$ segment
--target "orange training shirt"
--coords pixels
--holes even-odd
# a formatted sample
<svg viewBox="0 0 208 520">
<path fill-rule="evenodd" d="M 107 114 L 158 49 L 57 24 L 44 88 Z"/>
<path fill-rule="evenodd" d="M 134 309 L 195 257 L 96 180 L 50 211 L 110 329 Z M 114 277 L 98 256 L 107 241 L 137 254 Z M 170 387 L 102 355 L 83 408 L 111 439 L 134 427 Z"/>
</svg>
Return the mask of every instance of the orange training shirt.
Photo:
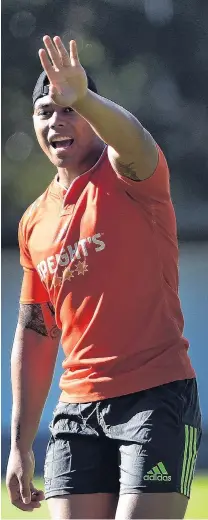
<svg viewBox="0 0 208 520">
<path fill-rule="evenodd" d="M 67 190 L 54 179 L 46 191 L 29 208 L 22 217 L 19 228 L 20 255 L 24 273 L 20 302 L 25 304 L 51 301 L 55 308 L 57 325 L 62 331 L 62 342 L 65 358 L 63 365 L 64 372 L 60 380 L 61 400 L 67 402 L 88 402 L 135 392 L 179 379 L 192 378 L 195 374 L 187 354 L 188 342 L 183 336 L 183 320 L 178 293 L 178 252 L 175 215 L 170 196 L 168 166 L 160 148 L 157 168 L 151 178 L 138 183 L 116 174 L 111 166 L 105 149 L 97 164 L 89 171 L 77 178 Z"/>
</svg>

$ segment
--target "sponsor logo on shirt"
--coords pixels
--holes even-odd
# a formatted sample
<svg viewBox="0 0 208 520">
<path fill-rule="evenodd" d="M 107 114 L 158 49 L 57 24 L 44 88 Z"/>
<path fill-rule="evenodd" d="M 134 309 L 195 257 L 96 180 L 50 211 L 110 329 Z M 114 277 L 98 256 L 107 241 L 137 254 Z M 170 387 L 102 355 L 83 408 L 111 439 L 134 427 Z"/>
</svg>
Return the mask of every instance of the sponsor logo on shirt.
<svg viewBox="0 0 208 520">
<path fill-rule="evenodd" d="M 44 282 L 49 274 L 53 274 L 53 286 L 61 285 L 62 281 L 69 280 L 69 281 L 74 278 L 75 274 L 80 275 L 84 275 L 88 270 L 88 266 L 86 263 L 86 258 L 88 255 L 88 251 L 89 245 L 93 245 L 96 253 L 103 251 L 105 248 L 105 242 L 100 239 L 102 234 L 98 233 L 92 236 L 81 239 L 73 245 L 69 245 L 62 249 L 61 252 L 50 256 L 40 262 L 37 266 L 37 270 L 39 274 L 42 282 Z M 58 267 L 66 267 L 68 268 L 63 270 L 61 276 L 58 275 Z M 69 268 L 68 266 L 73 262 L 73 267 Z M 84 255 L 84 261 L 81 261 L 83 258 Z M 78 262 L 75 264 L 76 260 Z"/>
</svg>

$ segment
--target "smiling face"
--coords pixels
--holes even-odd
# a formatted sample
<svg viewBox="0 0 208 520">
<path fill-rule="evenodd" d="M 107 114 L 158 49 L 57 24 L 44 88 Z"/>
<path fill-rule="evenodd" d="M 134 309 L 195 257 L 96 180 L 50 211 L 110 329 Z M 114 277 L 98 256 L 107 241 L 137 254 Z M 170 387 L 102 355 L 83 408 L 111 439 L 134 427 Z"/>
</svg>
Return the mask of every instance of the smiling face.
<svg viewBox="0 0 208 520">
<path fill-rule="evenodd" d="M 69 107 L 62 107 L 54 103 L 49 95 L 37 99 L 34 108 L 34 113 L 33 118 L 36 135 L 39 143 L 43 151 L 57 168 L 63 168 L 78 175 L 82 174 L 86 170 L 93 166 L 102 150 L 103 144 L 95 133 L 85 119 L 78 114 Z M 93 163 L 93 156 L 96 158 Z"/>
</svg>

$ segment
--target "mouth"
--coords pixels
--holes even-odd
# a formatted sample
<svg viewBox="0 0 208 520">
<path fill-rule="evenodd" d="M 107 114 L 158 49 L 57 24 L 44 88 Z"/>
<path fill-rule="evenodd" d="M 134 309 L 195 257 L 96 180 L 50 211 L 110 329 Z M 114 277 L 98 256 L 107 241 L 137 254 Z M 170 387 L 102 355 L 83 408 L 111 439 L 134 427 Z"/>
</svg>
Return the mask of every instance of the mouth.
<svg viewBox="0 0 208 520">
<path fill-rule="evenodd" d="M 65 150 L 69 148 L 73 145 L 75 139 L 66 137 L 62 138 L 58 138 L 58 137 L 51 140 L 50 143 L 53 148 L 57 150 Z"/>
</svg>

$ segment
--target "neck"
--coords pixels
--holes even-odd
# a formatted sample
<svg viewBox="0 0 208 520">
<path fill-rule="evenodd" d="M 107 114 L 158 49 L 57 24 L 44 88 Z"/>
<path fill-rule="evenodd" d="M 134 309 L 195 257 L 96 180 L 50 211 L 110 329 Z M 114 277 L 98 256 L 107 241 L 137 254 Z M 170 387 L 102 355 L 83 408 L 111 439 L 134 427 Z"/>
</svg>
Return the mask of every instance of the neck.
<svg viewBox="0 0 208 520">
<path fill-rule="evenodd" d="M 59 183 L 68 188 L 74 180 L 75 179 L 91 169 L 96 163 L 99 159 L 104 149 L 105 145 L 104 143 L 100 141 L 99 145 L 85 157 L 81 164 L 74 166 L 75 167 L 58 168 L 58 175 L 57 179 Z"/>
</svg>

